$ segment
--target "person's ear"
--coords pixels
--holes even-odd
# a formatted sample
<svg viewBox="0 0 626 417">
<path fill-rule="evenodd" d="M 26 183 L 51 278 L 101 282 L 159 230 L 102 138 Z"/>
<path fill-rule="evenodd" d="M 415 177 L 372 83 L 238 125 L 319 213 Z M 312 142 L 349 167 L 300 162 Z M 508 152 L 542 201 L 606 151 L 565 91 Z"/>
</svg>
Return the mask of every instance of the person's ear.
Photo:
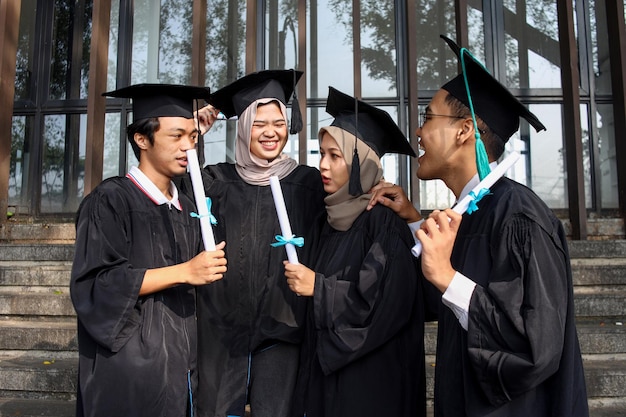
<svg viewBox="0 0 626 417">
<path fill-rule="evenodd" d="M 474 136 L 474 127 L 473 122 L 471 118 L 467 118 L 462 121 L 462 123 L 457 133 L 457 142 L 462 143 Z"/>
<path fill-rule="evenodd" d="M 140 149 L 145 150 L 149 147 L 149 142 L 147 136 L 140 133 L 135 133 L 134 136 L 134 140 L 137 145 Z"/>
</svg>

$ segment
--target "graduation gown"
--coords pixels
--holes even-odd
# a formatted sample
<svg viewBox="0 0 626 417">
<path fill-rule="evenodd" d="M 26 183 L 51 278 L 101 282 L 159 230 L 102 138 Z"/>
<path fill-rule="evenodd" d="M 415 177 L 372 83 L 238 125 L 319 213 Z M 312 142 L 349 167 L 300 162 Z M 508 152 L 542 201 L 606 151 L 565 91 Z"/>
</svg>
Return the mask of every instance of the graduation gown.
<svg viewBox="0 0 626 417">
<path fill-rule="evenodd" d="M 214 229 L 216 242 L 225 241 L 228 269 L 223 279 L 210 285 L 198 288 L 199 350 L 199 378 L 198 415 L 211 417 L 244 416 L 250 360 L 253 353 L 281 342 L 301 344 L 306 301 L 289 290 L 284 273 L 283 260 L 287 259 L 285 247 L 271 247 L 276 235 L 282 235 L 270 186 L 249 185 L 240 178 L 233 164 L 221 163 L 205 167 L 202 172 L 206 195 L 212 199 L 212 211 L 218 222 Z M 308 245 L 308 233 L 315 218 L 324 210 L 323 199 L 325 195 L 318 169 L 306 166 L 299 166 L 280 181 L 292 231 L 297 236 L 305 238 L 305 246 Z"/>
<path fill-rule="evenodd" d="M 425 416 L 423 313 L 420 282 L 416 280 L 417 262 L 410 252 L 414 242 L 407 224 L 386 207 L 377 205 L 370 211 L 363 212 L 348 231 L 336 231 L 324 220 L 320 235 L 316 239 L 316 254 L 311 269 L 316 271 L 314 295 L 310 300 L 305 340 L 301 358 L 301 371 L 298 378 L 295 415 L 311 417 L 370 416 Z"/>
<path fill-rule="evenodd" d="M 463 216 L 452 254 L 452 266 L 477 284 L 470 302 L 468 331 L 464 330 L 451 310 L 440 302 L 435 387 L 435 416 L 460 416 L 521 417 L 562 416 L 575 417 L 588 415 L 587 398 L 580 350 L 575 327 L 572 281 L 566 237 L 562 225 L 552 212 L 529 188 L 503 177 L 492 187 L 491 192 L 478 203 L 479 210 Z"/>
<path fill-rule="evenodd" d="M 193 202 L 183 195 L 179 196 L 182 212 L 166 204 L 157 205 L 126 177 L 116 177 L 105 181 L 83 199 L 77 215 L 75 252 L 70 285 L 71 297 L 78 317 L 79 371 L 77 416 L 151 416 L 176 417 L 185 416 L 189 405 L 189 388 L 195 389 L 196 340 L 195 292 L 193 286 L 181 285 L 145 296 L 138 296 L 146 270 L 186 262 L 199 252 L 201 241 L 198 221 L 190 217 L 190 211 L 195 209 Z"/>
</svg>

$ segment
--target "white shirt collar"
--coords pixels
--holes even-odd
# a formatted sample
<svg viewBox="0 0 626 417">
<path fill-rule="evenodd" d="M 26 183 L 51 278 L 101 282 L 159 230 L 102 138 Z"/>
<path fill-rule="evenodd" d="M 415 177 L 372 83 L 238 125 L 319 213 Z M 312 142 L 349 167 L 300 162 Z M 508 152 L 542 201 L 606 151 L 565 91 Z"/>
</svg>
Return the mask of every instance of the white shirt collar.
<svg viewBox="0 0 626 417">
<path fill-rule="evenodd" d="M 171 208 L 173 205 L 177 210 L 182 211 L 182 207 L 179 201 L 179 196 L 178 191 L 174 183 L 170 181 L 170 192 L 172 196 L 172 200 L 168 200 L 166 197 L 148 177 L 136 166 L 132 166 L 126 176 L 136 185 L 157 205 L 167 204 Z"/>
</svg>

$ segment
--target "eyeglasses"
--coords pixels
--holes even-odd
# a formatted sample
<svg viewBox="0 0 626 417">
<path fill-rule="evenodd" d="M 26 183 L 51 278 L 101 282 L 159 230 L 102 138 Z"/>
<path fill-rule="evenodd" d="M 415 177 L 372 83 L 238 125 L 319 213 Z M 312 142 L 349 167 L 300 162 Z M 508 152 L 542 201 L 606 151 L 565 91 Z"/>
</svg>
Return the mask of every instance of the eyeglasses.
<svg viewBox="0 0 626 417">
<path fill-rule="evenodd" d="M 429 118 L 434 117 L 443 117 L 457 119 L 464 119 L 467 117 L 465 116 L 443 115 L 430 113 L 426 112 L 423 112 L 419 113 L 420 118 L 419 121 L 419 127 L 422 128 L 425 123 Z"/>
</svg>

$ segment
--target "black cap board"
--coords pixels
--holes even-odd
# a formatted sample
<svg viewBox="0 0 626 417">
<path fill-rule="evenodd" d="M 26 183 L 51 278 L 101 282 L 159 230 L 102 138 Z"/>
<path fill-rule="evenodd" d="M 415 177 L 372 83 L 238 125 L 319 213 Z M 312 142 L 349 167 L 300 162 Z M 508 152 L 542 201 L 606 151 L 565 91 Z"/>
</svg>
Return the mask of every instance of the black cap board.
<svg viewBox="0 0 626 417">
<path fill-rule="evenodd" d="M 228 118 L 241 115 L 246 108 L 256 100 L 264 98 L 275 98 L 287 106 L 293 94 L 291 121 L 291 133 L 298 133 L 302 128 L 302 120 L 295 88 L 297 83 L 303 74 L 303 71 L 291 70 L 266 70 L 248 74 L 211 94 L 209 102 L 218 109 Z"/>
<path fill-rule="evenodd" d="M 380 158 L 387 153 L 396 153 L 405 154 L 415 157 L 416 155 L 403 133 L 388 113 L 380 109 L 341 92 L 333 87 L 329 87 L 329 93 L 327 101 L 326 111 L 335 118 L 331 124 L 353 134 L 374 150 Z"/>
<path fill-rule="evenodd" d="M 441 87 L 471 109 L 470 98 L 475 112 L 489 127 L 493 131 L 505 142 L 519 129 L 519 117 L 525 118 L 537 131 L 546 129 L 536 116 L 532 113 L 514 96 L 510 93 L 508 89 L 492 76 L 483 65 L 472 56 L 467 50 L 463 49 L 463 57 L 461 57 L 461 48 L 453 41 L 442 34 L 441 36 L 460 60 L 464 61 L 470 97 L 468 95 L 463 72 Z"/>
<path fill-rule="evenodd" d="M 104 96 L 120 98 L 132 98 L 133 118 L 135 121 L 146 118 L 161 117 L 176 117 L 193 118 L 194 104 L 194 100 L 201 99 L 207 101 L 210 95 L 210 89 L 206 87 L 166 84 L 136 84 L 101 94 Z"/>
<path fill-rule="evenodd" d="M 415 157 L 415 153 L 404 135 L 388 113 L 369 104 L 348 95 L 330 86 L 327 102 L 326 111 L 335 118 L 331 125 L 342 129 L 352 134 L 365 143 L 381 158 L 385 153 L 398 153 L 405 154 Z M 349 180 L 349 193 L 355 197 L 363 194 L 360 179 L 360 158 L 355 144 Z"/>
</svg>

